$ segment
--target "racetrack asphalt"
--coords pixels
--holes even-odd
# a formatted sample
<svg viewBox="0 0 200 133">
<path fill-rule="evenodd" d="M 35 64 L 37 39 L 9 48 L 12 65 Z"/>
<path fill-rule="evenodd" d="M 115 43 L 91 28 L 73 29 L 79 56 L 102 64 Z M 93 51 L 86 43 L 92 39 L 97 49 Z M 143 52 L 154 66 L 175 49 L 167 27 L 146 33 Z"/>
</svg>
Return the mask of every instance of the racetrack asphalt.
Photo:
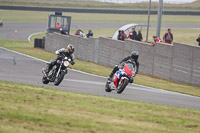
<svg viewBox="0 0 200 133">
<path fill-rule="evenodd" d="M 17 40 L 28 40 L 28 38 L 31 34 L 39 32 L 46 32 L 47 28 L 47 22 L 6 22 L 8 23 L 4 23 L 2 27 L 0 27 L 0 38 L 12 39 Z M 80 22 L 74 22 L 72 23 L 71 24 L 71 29 L 76 29 L 74 30 L 81 29 L 86 29 L 105 28 L 115 28 L 117 29 L 126 24 L 128 23 L 106 23 L 88 22 L 84 22 L 86 23 Z M 161 26 L 166 29 L 169 28 L 200 28 L 200 24 L 165 24 Z M 155 28 L 156 26 L 156 24 L 151 24 L 151 27 Z M 17 34 L 15 34 L 15 31 L 17 31 Z"/>
<path fill-rule="evenodd" d="M 118 94 L 114 91 L 109 93 L 104 90 L 105 88 L 106 78 L 85 73 L 73 70 L 69 70 L 69 71 L 62 83 L 58 86 L 54 86 L 52 82 L 47 85 L 42 84 L 42 77 L 43 75 L 41 71 L 43 67 L 46 67 L 46 63 L 43 61 L 35 58 L 29 57 L 24 55 L 4 48 L 0 48 L 0 81 L 8 81 L 27 84 L 52 88 L 68 91 L 101 96 L 112 97 L 134 101 L 137 101 L 150 103 L 164 105 L 181 107 L 188 108 L 200 109 L 200 97 L 197 97 L 179 93 L 162 90 L 143 86 L 140 86 L 135 84 L 131 85 L 130 83 L 127 87 L 122 94 Z"/>
</svg>

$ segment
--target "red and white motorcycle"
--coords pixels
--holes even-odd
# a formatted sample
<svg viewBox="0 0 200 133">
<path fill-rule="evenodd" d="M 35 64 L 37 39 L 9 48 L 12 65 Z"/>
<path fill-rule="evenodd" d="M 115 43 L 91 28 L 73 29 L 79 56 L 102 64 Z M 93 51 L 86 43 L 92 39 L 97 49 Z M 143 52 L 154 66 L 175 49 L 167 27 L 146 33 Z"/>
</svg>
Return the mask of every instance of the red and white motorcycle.
<svg viewBox="0 0 200 133">
<path fill-rule="evenodd" d="M 114 75 L 112 80 L 107 80 L 105 87 L 105 91 L 107 92 L 111 92 L 112 90 L 116 90 L 119 94 L 123 92 L 127 85 L 132 81 L 133 81 L 133 79 L 136 75 L 136 68 L 137 70 L 136 64 L 130 61 L 126 61 L 128 62 L 125 62 L 121 64 L 120 63 L 119 69 Z"/>
</svg>

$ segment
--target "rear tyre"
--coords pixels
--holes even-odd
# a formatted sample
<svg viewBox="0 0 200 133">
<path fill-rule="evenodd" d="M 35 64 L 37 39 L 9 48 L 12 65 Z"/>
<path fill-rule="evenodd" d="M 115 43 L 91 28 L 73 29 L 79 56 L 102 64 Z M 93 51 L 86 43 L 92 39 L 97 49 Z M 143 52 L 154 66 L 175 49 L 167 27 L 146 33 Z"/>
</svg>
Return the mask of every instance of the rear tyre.
<svg viewBox="0 0 200 133">
<path fill-rule="evenodd" d="M 42 80 L 43 84 L 48 84 L 49 82 L 50 81 L 46 78 L 48 77 L 43 76 Z"/>
<path fill-rule="evenodd" d="M 56 79 L 55 78 L 54 85 L 57 86 L 61 83 L 64 78 L 65 73 L 64 73 L 62 70 Z"/>
<path fill-rule="evenodd" d="M 109 81 L 107 81 L 105 87 L 105 91 L 107 92 L 111 92 L 112 90 L 110 88 L 109 83 L 110 85 Z"/>
<path fill-rule="evenodd" d="M 118 94 L 121 94 L 124 90 L 128 84 L 129 83 L 128 79 L 124 79 L 121 83 L 121 85 L 119 85 L 119 87 L 117 91 Z"/>
</svg>

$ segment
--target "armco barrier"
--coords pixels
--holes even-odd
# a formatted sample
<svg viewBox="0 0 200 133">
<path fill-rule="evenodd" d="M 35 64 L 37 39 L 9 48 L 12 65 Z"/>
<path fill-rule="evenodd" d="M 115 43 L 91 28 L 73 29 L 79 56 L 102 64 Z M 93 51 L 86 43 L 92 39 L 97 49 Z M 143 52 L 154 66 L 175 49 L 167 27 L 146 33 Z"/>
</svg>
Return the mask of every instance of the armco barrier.
<svg viewBox="0 0 200 133">
<path fill-rule="evenodd" d="M 175 43 L 173 45 L 167 44 L 158 44 L 153 47 L 152 45 L 142 42 L 135 41 L 129 40 L 123 41 L 113 40 L 109 38 L 102 38 L 104 37 L 96 38 L 83 38 L 71 35 L 70 36 L 62 35 L 58 33 L 47 33 L 46 36 L 45 46 L 45 50 L 49 51 L 54 52 L 58 49 L 65 47 L 69 44 L 73 44 L 75 47 L 75 57 L 81 60 L 85 61 L 89 61 L 101 64 L 107 66 L 112 67 L 117 64 L 126 56 L 131 54 L 130 53 L 135 50 L 140 52 L 140 58 L 139 56 L 140 67 L 139 72 L 144 74 L 157 76 L 158 77 L 169 80 L 172 80 L 176 82 L 187 83 L 193 85 L 200 86 L 200 47 L 183 44 Z"/>
</svg>

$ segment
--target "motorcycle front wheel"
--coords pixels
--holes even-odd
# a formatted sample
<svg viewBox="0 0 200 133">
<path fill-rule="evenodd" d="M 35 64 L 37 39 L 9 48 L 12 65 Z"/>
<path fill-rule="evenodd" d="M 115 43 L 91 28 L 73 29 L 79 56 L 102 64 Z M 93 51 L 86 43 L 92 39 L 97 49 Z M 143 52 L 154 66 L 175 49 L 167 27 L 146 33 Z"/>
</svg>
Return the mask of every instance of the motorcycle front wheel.
<svg viewBox="0 0 200 133">
<path fill-rule="evenodd" d="M 122 84 L 119 84 L 117 92 L 118 94 L 122 93 L 128 84 L 129 83 L 128 79 L 122 79 L 124 80 L 120 83 Z"/>
<path fill-rule="evenodd" d="M 61 83 L 64 78 L 65 73 L 62 71 L 61 70 L 57 78 L 55 79 L 54 84 L 56 86 L 57 86 Z"/>
</svg>

